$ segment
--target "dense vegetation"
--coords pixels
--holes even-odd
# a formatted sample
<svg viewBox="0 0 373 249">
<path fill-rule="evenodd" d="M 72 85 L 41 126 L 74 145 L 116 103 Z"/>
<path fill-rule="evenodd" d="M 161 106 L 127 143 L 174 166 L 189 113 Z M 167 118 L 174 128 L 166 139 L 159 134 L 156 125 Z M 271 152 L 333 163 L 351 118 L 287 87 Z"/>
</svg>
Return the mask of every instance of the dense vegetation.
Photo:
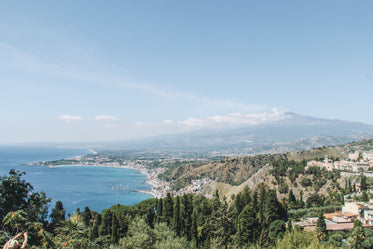
<svg viewBox="0 0 373 249">
<path fill-rule="evenodd" d="M 175 191 L 190 184 L 191 180 L 195 179 L 208 178 L 215 181 L 232 185 L 237 186 L 241 184 L 247 180 L 266 165 L 270 164 L 275 168 L 281 164 L 275 162 L 274 164 L 271 162 L 278 161 L 276 162 L 287 161 L 286 168 L 279 169 L 283 171 L 278 174 L 285 173 L 288 168 L 292 169 L 288 176 L 294 185 L 296 178 L 303 173 L 306 161 L 315 160 L 322 161 L 327 154 L 330 159 L 337 160 L 347 159 L 348 153 L 358 150 L 364 150 L 368 151 L 373 149 L 373 139 L 366 139 L 361 141 L 342 145 L 325 147 L 325 146 L 315 148 L 305 151 L 296 151 L 280 154 L 266 154 L 251 156 L 223 158 L 206 162 L 194 162 L 190 163 L 184 162 L 183 163 L 177 162 L 168 165 L 168 169 L 161 177 L 166 180 L 172 182 Z M 314 186 L 316 191 L 326 184 L 328 180 L 333 180 L 334 185 L 330 187 L 334 189 L 338 188 L 337 184 L 332 176 L 327 176 L 322 172 L 324 179 L 317 181 L 318 176 L 315 176 L 308 180 L 304 180 L 304 187 Z M 286 193 L 286 185 L 282 184 L 282 192 Z M 297 168 L 293 168 L 294 164 Z"/>
<path fill-rule="evenodd" d="M 232 197 L 233 201 L 230 205 L 226 202 L 225 198 L 221 199 L 217 191 L 211 200 L 199 195 L 186 195 L 179 197 L 173 197 L 169 194 L 164 199 L 150 199 L 131 207 L 120 205 L 115 205 L 99 214 L 86 207 L 81 213 L 80 209 L 66 217 L 62 202 L 58 201 L 52 211 L 49 219 L 47 219 L 47 207 L 50 200 L 46 198 L 44 193 L 34 192 L 31 184 L 21 179 L 23 173 L 12 171 L 7 176 L 1 177 L 0 208 L 2 225 L 0 243 L 4 244 L 8 239 L 21 231 L 28 231 L 30 239 L 29 244 L 30 248 L 183 248 L 264 248 L 268 247 L 279 248 L 331 248 L 342 245 L 341 239 L 347 239 L 346 245 L 350 246 L 356 244 L 370 249 L 373 232 L 362 230 L 361 224 L 357 224 L 355 229 L 349 233 L 327 234 L 321 217 L 319 223 L 317 232 L 310 233 L 292 229 L 290 217 L 295 218 L 297 211 L 301 211 L 308 206 L 312 207 L 316 213 L 321 213 L 314 205 L 325 206 L 327 198 L 315 196 L 312 202 L 308 200 L 305 204 L 301 199 L 297 199 L 290 190 L 286 201 L 279 201 L 275 191 L 262 184 L 255 189 L 251 190 L 247 187 L 242 193 Z M 364 233 L 364 237 L 359 236 Z"/>
<path fill-rule="evenodd" d="M 22 179 L 24 173 L 12 170 L 8 174 L 0 178 L 0 219 L 1 223 L 0 244 L 4 244 L 8 240 L 20 232 L 28 231 L 30 248 L 210 248 L 333 248 L 337 247 L 354 248 L 373 248 L 373 230 L 362 228 L 362 223 L 356 222 L 353 231 L 326 232 L 326 225 L 322 213 L 333 212 L 340 209 L 344 202 L 345 196 L 355 200 L 367 201 L 371 196 L 367 191 L 373 182 L 362 175 L 341 179 L 338 171 L 331 172 L 314 167 L 305 170 L 306 162 L 305 158 L 321 159 L 326 151 L 332 152 L 327 146 L 306 152 L 295 152 L 283 154 L 221 159 L 211 162 L 161 161 L 153 167 L 169 167 L 162 177 L 182 184 L 194 179 L 206 177 L 222 182 L 239 185 L 264 165 L 268 165 L 269 169 L 266 181 L 251 189 L 247 187 L 237 194 L 230 196 L 230 203 L 217 192 L 211 200 L 199 195 L 188 195 L 173 197 L 169 194 L 164 199 L 150 199 L 133 206 L 114 205 L 100 213 L 90 210 L 88 206 L 82 211 L 78 209 L 75 213 L 66 215 L 62 202 L 57 201 L 55 207 L 48 214 L 48 205 L 50 201 L 43 192 L 35 192 L 31 184 Z M 298 226 L 293 230 L 292 223 L 301 218 L 319 216 L 316 231 L 313 233 L 301 231 Z M 358 143 L 332 148 L 335 154 L 329 154 L 335 157 L 345 155 L 342 151 L 352 151 L 362 147 L 371 148 L 373 139 Z M 356 186 L 359 182 L 363 195 L 356 195 Z"/>
</svg>

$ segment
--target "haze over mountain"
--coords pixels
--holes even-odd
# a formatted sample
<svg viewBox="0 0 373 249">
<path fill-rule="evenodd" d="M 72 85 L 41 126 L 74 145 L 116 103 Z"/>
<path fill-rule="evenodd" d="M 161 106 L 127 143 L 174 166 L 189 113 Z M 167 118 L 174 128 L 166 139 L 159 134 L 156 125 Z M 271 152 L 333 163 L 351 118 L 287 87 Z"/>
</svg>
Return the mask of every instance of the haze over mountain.
<svg viewBox="0 0 373 249">
<path fill-rule="evenodd" d="M 206 128 L 181 134 L 160 136 L 118 142 L 106 143 L 103 147 L 114 149 L 118 149 L 136 151 L 164 151 L 169 150 L 192 151 L 197 151 L 214 155 L 239 155 L 263 153 L 283 152 L 290 150 L 302 150 L 320 146 L 325 146 L 334 145 L 351 142 L 365 138 L 373 137 L 373 125 L 366 124 L 359 122 L 352 122 L 340 120 L 325 119 L 301 115 L 293 112 L 282 112 L 274 119 L 270 119 L 260 122 L 255 122 L 253 118 L 251 124 L 242 125 L 234 128 L 221 126 L 211 129 Z"/>
</svg>

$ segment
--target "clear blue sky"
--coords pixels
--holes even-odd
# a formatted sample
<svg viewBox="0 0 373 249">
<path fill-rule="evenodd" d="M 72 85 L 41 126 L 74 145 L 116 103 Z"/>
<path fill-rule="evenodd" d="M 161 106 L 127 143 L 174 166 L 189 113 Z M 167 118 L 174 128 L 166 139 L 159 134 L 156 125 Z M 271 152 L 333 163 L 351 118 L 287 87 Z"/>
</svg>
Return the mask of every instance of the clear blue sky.
<svg viewBox="0 0 373 249">
<path fill-rule="evenodd" d="M 373 1 L 316 0 L 310 1 L 266 1 L 201 1 L 197 0 L 179 1 L 124 1 L 6 1 L 0 1 L 0 142 L 5 143 L 17 142 L 82 141 L 109 140 L 184 131 L 192 127 L 206 127 L 234 112 L 241 123 L 246 114 L 275 112 L 288 110 L 310 116 L 357 121 L 373 124 L 371 112 L 373 105 Z"/>
</svg>

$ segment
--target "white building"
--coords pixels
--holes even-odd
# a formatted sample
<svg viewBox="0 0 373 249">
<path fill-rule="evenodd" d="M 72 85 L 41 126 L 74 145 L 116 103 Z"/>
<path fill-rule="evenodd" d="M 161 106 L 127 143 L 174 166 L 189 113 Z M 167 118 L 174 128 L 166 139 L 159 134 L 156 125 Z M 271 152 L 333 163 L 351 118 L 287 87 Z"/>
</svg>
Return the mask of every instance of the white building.
<svg viewBox="0 0 373 249">
<path fill-rule="evenodd" d="M 363 224 L 369 225 L 373 225 L 373 210 L 363 210 L 362 218 L 364 219 L 361 220 Z"/>
<path fill-rule="evenodd" d="M 357 202 L 346 202 L 344 206 L 342 208 L 342 214 L 346 214 L 351 213 L 357 215 L 358 215 L 358 219 L 364 224 L 362 225 L 373 225 L 373 204 L 371 203 Z"/>
<path fill-rule="evenodd" d="M 360 153 L 360 151 L 356 151 L 353 153 L 349 153 L 348 156 L 349 160 L 358 160 Z"/>
<path fill-rule="evenodd" d="M 334 168 L 338 170 L 357 171 L 357 166 L 355 162 L 348 161 L 342 160 L 340 161 L 335 161 L 334 164 Z"/>
<path fill-rule="evenodd" d="M 373 152 L 371 151 L 369 152 L 364 152 L 362 153 L 362 157 L 364 161 L 372 161 L 373 159 Z"/>
<path fill-rule="evenodd" d="M 361 214 L 361 211 L 364 205 L 364 202 L 346 202 L 344 206 L 342 208 L 342 214 L 345 213 L 351 213 L 359 215 Z"/>
</svg>

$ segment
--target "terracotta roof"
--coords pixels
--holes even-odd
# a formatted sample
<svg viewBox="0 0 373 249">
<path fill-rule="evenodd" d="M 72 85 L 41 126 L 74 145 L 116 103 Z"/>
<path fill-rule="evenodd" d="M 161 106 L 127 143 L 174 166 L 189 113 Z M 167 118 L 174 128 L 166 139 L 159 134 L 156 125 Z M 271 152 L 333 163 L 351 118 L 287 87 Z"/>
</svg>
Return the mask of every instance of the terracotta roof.
<svg viewBox="0 0 373 249">
<path fill-rule="evenodd" d="M 338 212 L 324 214 L 324 217 L 328 219 L 332 219 L 333 216 L 341 216 L 342 215 L 341 211 L 336 211 Z"/>
</svg>

